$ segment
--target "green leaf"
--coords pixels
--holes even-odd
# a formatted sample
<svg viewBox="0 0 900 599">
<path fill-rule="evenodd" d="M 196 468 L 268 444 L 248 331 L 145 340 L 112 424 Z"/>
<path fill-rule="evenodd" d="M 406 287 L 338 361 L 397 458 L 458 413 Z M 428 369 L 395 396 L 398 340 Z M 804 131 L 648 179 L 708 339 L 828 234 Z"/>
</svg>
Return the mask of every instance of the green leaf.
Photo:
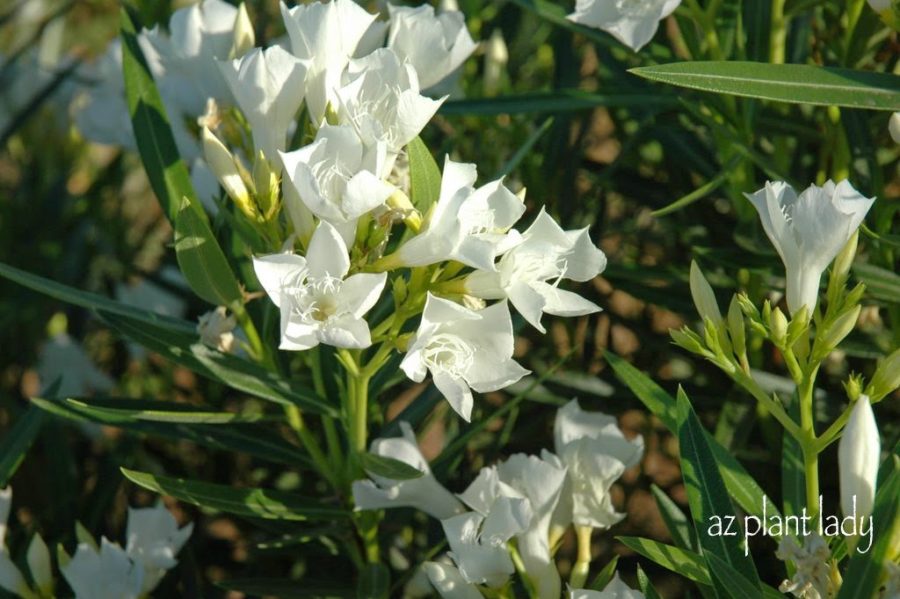
<svg viewBox="0 0 900 599">
<path fill-rule="evenodd" d="M 694 552 L 684 550 L 674 546 L 639 537 L 617 537 L 618 540 L 631 549 L 661 566 L 702 585 L 710 585 L 711 581 L 706 564 L 701 556 Z"/>
<path fill-rule="evenodd" d="M 218 412 L 198 409 L 192 406 L 170 402 L 148 402 L 134 399 L 102 398 L 92 397 L 90 398 L 66 398 L 61 400 L 83 414 L 92 416 L 107 423 L 145 421 L 196 424 L 223 424 L 259 422 L 266 417 L 258 414 L 246 415 L 227 412 Z"/>
<path fill-rule="evenodd" d="M 596 576 L 587 588 L 590 589 L 600 591 L 606 587 L 613 578 L 618 562 L 620 556 L 614 555 Z"/>
<path fill-rule="evenodd" d="M 653 484 L 651 490 L 661 515 L 676 545 L 683 549 L 694 551 L 696 550 L 696 543 L 692 526 L 683 512 L 661 488 Z"/>
<path fill-rule="evenodd" d="M 192 424 L 123 419 L 98 410 L 87 410 L 72 403 L 33 397 L 31 402 L 40 409 L 65 420 L 77 422 L 94 422 L 119 428 L 130 434 L 154 436 L 176 441 L 186 440 L 215 450 L 242 453 L 272 462 L 308 468 L 312 465 L 309 457 L 296 446 L 289 443 L 271 428 L 251 423 L 233 423 L 227 426 L 204 424 Z M 154 406 L 160 407 L 169 402 L 150 402 L 142 400 L 127 400 L 145 405 L 148 409 Z"/>
<path fill-rule="evenodd" d="M 629 72 L 648 79 L 682 87 L 718 93 L 793 103 L 895 111 L 900 110 L 900 77 L 890 74 L 796 64 L 770 64 L 758 62 L 697 61 L 673 63 L 635 68 Z"/>
<path fill-rule="evenodd" d="M 170 221 L 175 224 L 182 198 L 187 197 L 191 199 L 191 207 L 198 212 L 198 217 L 207 218 L 196 198 L 187 168 L 180 158 L 164 105 L 138 41 L 136 29 L 124 6 L 120 13 L 123 71 L 126 99 L 138 149 L 152 188 Z"/>
<path fill-rule="evenodd" d="M 103 320 L 123 335 L 156 353 L 203 376 L 248 394 L 277 403 L 287 405 L 296 405 L 310 412 L 337 416 L 337 410 L 310 390 L 289 383 L 277 375 L 256 364 L 239 357 L 223 353 L 199 343 L 195 332 L 188 333 L 150 326 L 120 314 L 112 314 L 101 310 L 99 314 Z"/>
<path fill-rule="evenodd" d="M 544 119 L 541 125 L 535 129 L 522 145 L 518 148 L 514 154 L 495 175 L 493 179 L 499 179 L 506 176 L 517 168 L 525 157 L 530 153 L 534 146 L 546 132 L 550 130 L 554 120 L 553 115 Z"/>
<path fill-rule="evenodd" d="M 43 411 L 30 406 L 4 435 L 0 443 L 0 488 L 6 487 L 18 468 L 40 431 L 43 418 Z"/>
<path fill-rule="evenodd" d="M 416 468 L 396 459 L 369 453 L 365 453 L 360 456 L 363 469 L 369 474 L 397 481 L 410 480 L 422 477 L 424 473 Z"/>
<path fill-rule="evenodd" d="M 123 316 L 136 321 L 154 326 L 182 332 L 196 332 L 196 326 L 183 320 L 140 309 L 96 294 L 80 290 L 13 267 L 0 262 L 0 276 L 33 290 L 58 300 L 90 310 L 102 310 L 108 313 Z"/>
<path fill-rule="evenodd" d="M 718 518 L 720 523 L 729 519 L 736 520 L 735 511 L 720 473 L 705 430 L 693 410 L 689 400 L 680 387 L 677 400 L 679 446 L 681 466 L 690 508 L 702 553 L 705 558 L 711 554 L 717 555 L 735 570 L 750 580 L 758 596 L 760 588 L 759 577 L 753 562 L 740 546 L 740 536 L 726 536 L 712 531 L 714 519 Z M 714 563 L 710 563 L 715 589 L 727 593 L 729 576 L 717 569 Z M 726 524 L 719 533 L 725 533 L 730 526 Z M 740 535 L 742 529 L 738 526 L 736 532 Z"/>
<path fill-rule="evenodd" d="M 242 293 L 240 285 L 209 225 L 208 219 L 192 208 L 191 200 L 184 197 L 175 222 L 175 237 L 174 244 L 179 267 L 194 292 L 205 301 L 217 306 L 229 306 L 242 301 Z"/>
<path fill-rule="evenodd" d="M 900 302 L 900 276 L 894 272 L 868 263 L 856 263 L 852 268 L 854 275 L 862 282 L 866 285 L 868 294 L 877 299 L 891 303 L 896 303 Z"/>
<path fill-rule="evenodd" d="M 575 89 L 562 89 L 550 92 L 503 96 L 493 98 L 457 100 L 445 102 L 439 112 L 445 115 L 474 115 L 485 116 L 505 114 L 540 113 L 556 113 L 589 110 L 599 107 L 663 108 L 675 106 L 677 101 L 674 95 L 646 92 L 637 92 L 629 91 L 602 93 L 587 92 Z"/>
<path fill-rule="evenodd" d="M 407 146 L 407 153 L 409 162 L 410 178 L 410 200 L 417 209 L 424 214 L 439 199 L 441 184 L 441 170 L 427 147 L 420 138 L 416 137 Z"/>
<path fill-rule="evenodd" d="M 360 579 L 357 588 L 357 599 L 387 599 L 390 588 L 390 573 L 387 567 L 383 564 L 367 564 L 361 573 Z"/>
<path fill-rule="evenodd" d="M 353 590 L 332 581 L 325 582 L 311 581 L 304 578 L 296 580 L 286 579 L 260 578 L 256 579 L 233 579 L 216 582 L 216 586 L 226 590 L 234 591 L 256 597 L 276 597 L 280 599 L 355 599 L 356 595 Z"/>
<path fill-rule="evenodd" d="M 610 352 L 606 352 L 605 357 L 617 376 L 653 414 L 657 416 L 671 432 L 676 433 L 678 429 L 675 411 L 676 407 L 675 400 L 652 380 L 618 356 Z M 703 429 L 704 435 L 715 458 L 721 475 L 730 495 L 744 511 L 751 515 L 762 517 L 762 510 L 765 494 L 759 485 L 732 454 Z M 781 516 L 776 506 L 769 501 L 767 509 L 767 515 Z"/>
<path fill-rule="evenodd" d="M 646 599 L 661 599 L 659 594 L 640 565 L 639 563 L 637 566 L 637 578 L 641 591 Z"/>
<path fill-rule="evenodd" d="M 159 476 L 122 468 L 123 475 L 137 485 L 157 493 L 170 496 L 190 504 L 205 508 L 248 517 L 279 520 L 304 521 L 315 519 L 344 519 L 348 517 L 348 513 L 340 508 L 328 506 L 319 501 L 298 496 L 293 494 L 259 488 L 236 488 L 231 486 Z"/>
<path fill-rule="evenodd" d="M 896 552 L 896 541 L 898 525 L 897 521 L 900 516 L 900 458 L 893 454 L 888 456 L 888 465 L 892 465 L 893 469 L 881 485 L 877 492 L 872 517 L 872 546 L 869 551 L 861 552 L 864 547 L 858 547 L 850 550 L 850 558 L 841 588 L 836 599 L 868 599 L 877 595 L 881 577 L 890 556 Z M 863 537 L 861 542 L 868 542 Z"/>
</svg>

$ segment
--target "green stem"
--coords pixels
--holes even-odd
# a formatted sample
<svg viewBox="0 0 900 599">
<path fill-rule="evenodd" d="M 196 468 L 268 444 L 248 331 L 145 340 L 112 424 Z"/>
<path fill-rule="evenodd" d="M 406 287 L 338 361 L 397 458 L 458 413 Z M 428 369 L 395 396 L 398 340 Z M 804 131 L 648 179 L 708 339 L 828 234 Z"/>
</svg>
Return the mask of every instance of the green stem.
<svg viewBox="0 0 900 599">
<path fill-rule="evenodd" d="M 328 459 L 322 451 L 317 441 L 305 424 L 300 410 L 295 406 L 285 406 L 285 412 L 289 424 L 311 457 L 315 466 L 319 472 L 329 483 L 332 487 L 337 488 L 338 486 L 334 471 Z"/>
<path fill-rule="evenodd" d="M 785 63 L 786 27 L 785 8 L 786 0 L 773 0 L 772 4 L 770 38 L 770 62 L 774 64 L 781 64 Z"/>
<path fill-rule="evenodd" d="M 792 436 L 802 442 L 803 438 L 801 429 L 786 412 L 781 404 L 773 398 L 768 396 L 748 374 L 739 369 L 734 369 L 734 372 L 728 372 L 732 379 L 753 395 L 779 422 Z"/>
<path fill-rule="evenodd" d="M 801 435 L 800 440 L 804 461 L 807 509 L 812 517 L 817 516 L 819 491 L 818 470 L 818 461 L 819 449 L 815 431 L 814 414 L 814 383 L 818 367 L 814 367 L 803 379 L 798 387 L 800 405 L 801 429 Z"/>
</svg>

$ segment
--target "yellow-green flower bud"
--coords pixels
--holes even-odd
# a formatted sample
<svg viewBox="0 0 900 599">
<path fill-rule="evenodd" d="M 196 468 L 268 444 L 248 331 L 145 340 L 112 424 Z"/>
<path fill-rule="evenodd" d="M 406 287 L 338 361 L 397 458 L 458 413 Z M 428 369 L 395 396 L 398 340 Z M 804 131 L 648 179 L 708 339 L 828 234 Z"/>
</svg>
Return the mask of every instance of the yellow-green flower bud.
<svg viewBox="0 0 900 599">
<path fill-rule="evenodd" d="M 279 192 L 278 177 L 277 173 L 273 171 L 269 162 L 260 149 L 257 154 L 253 167 L 252 179 L 256 193 L 256 200 L 260 210 L 263 211 L 266 220 L 271 220 L 277 213 L 279 207 L 278 200 Z"/>
<path fill-rule="evenodd" d="M 900 349 L 897 349 L 881 362 L 878 366 L 873 376 L 867 389 L 867 393 L 871 396 L 873 402 L 877 402 L 900 387 Z"/>
<path fill-rule="evenodd" d="M 686 327 L 679 329 L 671 329 L 669 333 L 674 343 L 680 347 L 692 353 L 701 354 L 705 352 L 702 341 L 698 335 Z"/>
<path fill-rule="evenodd" d="M 204 127 L 202 133 L 202 138 L 205 160 L 227 194 L 247 217 L 255 220 L 258 216 L 256 208 L 251 199 L 249 190 L 234 158 L 225 146 L 209 129 Z"/>
<path fill-rule="evenodd" d="M 735 353 L 739 356 L 746 354 L 746 336 L 744 319 L 738 296 L 733 296 L 728 309 L 727 317 L 729 333 Z"/>
<path fill-rule="evenodd" d="M 823 340 L 825 351 L 829 352 L 838 346 L 843 339 L 852 331 L 856 324 L 861 310 L 861 306 L 858 305 L 846 311 L 840 315 L 824 333 Z"/>
<path fill-rule="evenodd" d="M 230 56 L 232 59 L 241 57 L 249 51 L 255 46 L 255 32 L 244 2 L 239 5 L 234 25 L 233 41 Z"/>
<path fill-rule="evenodd" d="M 792 318 L 788 326 L 787 333 L 787 345 L 790 346 L 801 337 L 808 327 L 809 319 L 809 311 L 808 306 L 804 304 Z"/>
<path fill-rule="evenodd" d="M 857 251 L 859 233 L 858 229 L 850 238 L 847 243 L 835 259 L 831 277 L 837 281 L 844 281 L 848 275 Z"/>
<path fill-rule="evenodd" d="M 770 331 L 771 339 L 776 346 L 783 347 L 787 344 L 788 326 L 788 322 L 786 316 L 777 306 L 771 313 L 770 322 Z"/>
<path fill-rule="evenodd" d="M 851 402 L 856 401 L 863 394 L 862 385 L 862 378 L 860 374 L 852 373 L 843 385 L 846 393 Z"/>
<path fill-rule="evenodd" d="M 712 288 L 703 274 L 696 261 L 692 261 L 690 269 L 690 275 L 689 280 L 692 297 L 698 313 L 703 321 L 708 319 L 717 325 L 723 320 Z"/>
</svg>

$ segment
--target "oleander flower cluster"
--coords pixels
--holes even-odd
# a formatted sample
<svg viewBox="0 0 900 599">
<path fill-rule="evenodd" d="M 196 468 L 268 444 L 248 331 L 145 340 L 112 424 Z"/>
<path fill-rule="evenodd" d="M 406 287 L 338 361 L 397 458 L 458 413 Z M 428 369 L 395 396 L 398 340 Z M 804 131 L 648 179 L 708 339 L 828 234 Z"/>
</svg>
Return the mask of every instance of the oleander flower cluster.
<svg viewBox="0 0 900 599">
<path fill-rule="evenodd" d="M 434 478 L 409 426 L 401 422 L 402 437 L 375 439 L 369 452 L 398 460 L 422 472 L 419 478 L 399 481 L 373 475 L 371 479 L 355 481 L 352 489 L 358 511 L 412 506 L 440 520 L 449 546 L 448 559 L 428 562 L 422 567 L 435 589 L 445 598 L 483 597 L 504 588 L 516 571 L 509 545 L 513 540 L 528 583 L 534 588 L 536 597 L 547 599 L 559 597 L 563 586 L 553 557 L 563 533 L 572 525 L 578 533 L 580 550 L 589 553 L 591 531 L 611 528 L 625 516 L 613 507 L 610 490 L 626 469 L 638 465 L 645 450 L 642 437 L 626 439 L 613 416 L 583 410 L 575 399 L 558 410 L 554 425 L 554 452 L 543 450 L 540 455 L 515 454 L 497 464 L 485 467 L 462 493 L 454 495 Z M 584 585 L 576 563 L 576 572 L 569 582 L 576 589 Z M 591 591 L 580 591 L 572 596 L 591 597 Z M 623 583 L 615 581 L 610 592 Z"/>
<path fill-rule="evenodd" d="M 70 556 L 62 546 L 57 547 L 57 559 L 60 573 L 77 599 L 137 599 L 145 597 L 157 587 L 167 572 L 178 564 L 176 556 L 193 532 L 193 523 L 180 528 L 172 514 L 159 502 L 156 506 L 148 508 L 129 508 L 124 547 L 102 536 L 99 545 L 80 524 L 76 524 L 77 548 Z M 22 599 L 36 599 L 55 596 L 56 581 L 53 574 L 50 552 L 40 533 L 34 533 L 26 552 L 27 578 L 12 559 L 6 547 L 5 538 L 12 501 L 12 488 L 0 489 L 0 588 Z"/>
</svg>

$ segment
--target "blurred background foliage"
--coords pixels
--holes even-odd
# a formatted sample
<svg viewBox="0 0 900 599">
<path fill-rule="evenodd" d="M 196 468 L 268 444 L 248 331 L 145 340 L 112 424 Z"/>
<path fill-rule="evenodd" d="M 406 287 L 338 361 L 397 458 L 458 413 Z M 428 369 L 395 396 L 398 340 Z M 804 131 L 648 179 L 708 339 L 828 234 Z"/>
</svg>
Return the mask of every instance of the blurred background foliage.
<svg viewBox="0 0 900 599">
<path fill-rule="evenodd" d="M 609 258 L 609 269 L 584 290 L 605 312 L 575 319 L 550 319 L 547 337 L 520 326 L 516 355 L 538 375 L 559 367 L 512 403 L 529 382 L 476 403 L 474 423 L 502 410 L 454 459 L 436 462 L 435 471 L 453 491 L 461 491 L 483 464 L 517 451 L 534 452 L 551 445 L 554 407 L 577 395 L 585 408 L 616 414 L 627 433 L 645 435 L 648 450 L 639 471 L 629 472 L 615 488 L 615 502 L 629 517 L 612 531 L 595 537 L 596 565 L 620 555 L 620 569 L 634 573 L 635 555 L 613 540 L 617 534 L 669 539 L 650 490 L 655 483 L 684 507 L 676 440 L 611 376 L 602 357 L 607 349 L 627 358 L 670 390 L 685 384 L 703 420 L 777 499 L 781 437 L 778 427 L 722 374 L 670 345 L 667 331 L 695 318 L 687 284 L 690 259 L 698 259 L 726 306 L 731 289 L 745 289 L 757 303 L 783 289 L 783 271 L 744 195 L 777 178 L 800 186 L 848 177 L 861 192 L 879 197 L 866 222 L 855 276 L 869 285 L 860 324 L 843 351 L 831 355 L 821 389 L 824 422 L 845 400 L 839 381 L 851 370 L 870 375 L 876 359 L 897 346 L 900 339 L 900 230 L 900 148 L 887 134 L 888 113 L 759 102 L 656 86 L 627 72 L 633 67 L 685 59 L 753 59 L 838 66 L 897 73 L 900 42 L 862 2 L 787 0 L 781 29 L 771 21 L 770 3 L 757 0 L 725 1 L 714 23 L 701 23 L 687 0 L 639 55 L 602 33 L 551 22 L 574 4 L 523 0 L 458 0 L 473 37 L 484 44 L 464 66 L 459 91 L 422 135 L 435 156 L 475 162 L 485 179 L 505 174 L 512 188 L 528 188 L 529 216 L 544 205 L 568 228 L 587 226 Z M 86 65 L 117 35 L 119 3 L 112 0 L 5 0 L 0 12 L 0 261 L 81 289 L 193 319 L 207 309 L 177 277 L 170 230 L 135 154 L 81 140 L 69 117 L 80 86 L 91 84 Z M 9 545 L 24 548 L 30 529 L 71 547 L 75 518 L 95 533 L 120 538 L 127 504 L 148 504 L 153 498 L 123 483 L 119 466 L 239 485 L 267 485 L 291 491 L 312 483 L 294 466 L 206 448 L 202 444 L 88 424 L 77 426 L 44 415 L 41 434 L 14 480 L 18 521 Z M 211 405 L 244 413 L 263 413 L 267 407 L 122 341 L 92 315 L 0 279 L 0 435 L 26 414 L 28 403 L 62 373 L 65 393 L 75 396 L 94 393 Z M 224 596 L 212 583 L 227 578 L 346 570 L 336 551 L 346 530 L 246 523 L 237 518 L 182 509 L 179 517 L 199 520 L 198 532 L 181 555 L 182 565 L 159 587 L 158 596 Z M 439 535 L 434 521 L 426 538 L 412 536 L 408 514 L 390 512 L 384 526 L 395 527 L 397 542 L 390 554 L 395 567 L 417 563 Z M 420 436 L 427 458 L 435 457 L 467 428 L 440 403 L 434 408 Z M 247 3 L 261 43 L 284 35 L 275 0 L 252 0 Z M 166 23 L 177 2 L 142 0 L 132 3 L 146 28 Z M 666 596 L 681 595 L 683 581 L 643 560 L 642 565 Z M 888 448 L 900 432 L 897 401 L 877 406 Z M 783 374 L 779 354 L 755 347 L 753 368 Z M 417 385 L 379 408 L 388 421 L 423 390 Z M 824 454 L 823 482 L 825 497 L 836 497 L 833 450 Z M 777 585 L 782 575 L 773 559 L 759 561 L 764 580 Z M 788 379 L 774 376 L 766 380 L 772 391 L 789 389 Z M 574 539 L 567 539 L 559 555 L 573 560 Z M 772 555 L 772 541 L 761 539 L 755 548 Z M 786 37 L 783 46 L 772 42 L 779 30 Z"/>
</svg>

